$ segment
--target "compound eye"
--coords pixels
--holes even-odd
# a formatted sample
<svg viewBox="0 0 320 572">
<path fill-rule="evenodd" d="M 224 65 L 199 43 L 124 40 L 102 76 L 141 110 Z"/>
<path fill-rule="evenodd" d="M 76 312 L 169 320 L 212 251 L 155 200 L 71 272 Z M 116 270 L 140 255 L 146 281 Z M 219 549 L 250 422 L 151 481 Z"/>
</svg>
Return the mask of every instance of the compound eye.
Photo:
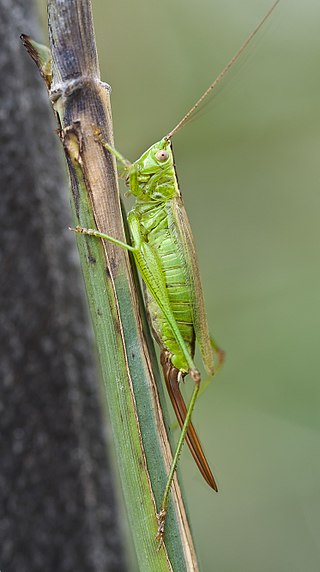
<svg viewBox="0 0 320 572">
<path fill-rule="evenodd" d="M 168 158 L 169 156 L 169 152 L 166 150 L 160 150 L 156 152 L 156 159 L 161 162 L 165 162 Z"/>
</svg>

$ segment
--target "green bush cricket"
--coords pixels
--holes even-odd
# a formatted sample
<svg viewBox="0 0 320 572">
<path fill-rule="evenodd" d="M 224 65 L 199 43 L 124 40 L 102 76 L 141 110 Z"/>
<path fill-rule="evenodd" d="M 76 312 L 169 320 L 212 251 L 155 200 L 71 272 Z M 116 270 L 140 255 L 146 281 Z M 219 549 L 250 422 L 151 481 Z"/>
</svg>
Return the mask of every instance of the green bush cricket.
<svg viewBox="0 0 320 572">
<path fill-rule="evenodd" d="M 145 304 L 153 334 L 160 347 L 160 359 L 167 388 L 180 426 L 181 432 L 172 463 L 158 516 L 158 541 L 163 542 L 167 506 L 171 487 L 183 443 L 186 441 L 201 473 L 211 488 L 217 491 L 217 486 L 192 423 L 191 418 L 200 388 L 200 374 L 194 363 L 195 344 L 197 340 L 206 372 L 213 377 L 215 372 L 213 354 L 217 353 L 219 366 L 223 361 L 223 353 L 211 338 L 209 333 L 202 289 L 193 237 L 178 185 L 171 143 L 172 137 L 182 128 L 208 95 L 212 91 L 238 59 L 279 2 L 277 0 L 227 65 L 195 104 L 174 128 L 158 142 L 154 144 L 133 164 L 128 161 L 96 133 L 103 146 L 121 163 L 131 193 L 136 199 L 136 203 L 128 215 L 128 224 L 131 236 L 131 244 L 124 243 L 96 230 L 77 227 L 74 231 L 107 240 L 131 252 L 144 284 Z M 194 387 L 189 406 L 185 405 L 179 386 L 187 373 L 194 380 Z"/>
</svg>

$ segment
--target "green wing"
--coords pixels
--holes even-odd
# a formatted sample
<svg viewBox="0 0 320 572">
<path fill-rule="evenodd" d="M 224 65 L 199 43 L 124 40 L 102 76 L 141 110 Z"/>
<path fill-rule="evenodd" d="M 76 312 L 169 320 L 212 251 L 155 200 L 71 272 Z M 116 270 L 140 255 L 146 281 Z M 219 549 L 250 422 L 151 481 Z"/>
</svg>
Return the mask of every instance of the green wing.
<svg viewBox="0 0 320 572">
<path fill-rule="evenodd" d="M 205 308 L 204 299 L 197 258 L 194 241 L 190 224 L 182 199 L 180 194 L 173 202 L 173 213 L 176 224 L 173 225 L 172 232 L 176 234 L 176 238 L 177 244 L 181 245 L 182 252 L 185 260 L 187 274 L 190 287 L 190 295 L 193 312 L 193 322 L 196 338 L 199 345 L 204 365 L 209 374 L 214 374 L 214 369 L 213 354 Z"/>
</svg>

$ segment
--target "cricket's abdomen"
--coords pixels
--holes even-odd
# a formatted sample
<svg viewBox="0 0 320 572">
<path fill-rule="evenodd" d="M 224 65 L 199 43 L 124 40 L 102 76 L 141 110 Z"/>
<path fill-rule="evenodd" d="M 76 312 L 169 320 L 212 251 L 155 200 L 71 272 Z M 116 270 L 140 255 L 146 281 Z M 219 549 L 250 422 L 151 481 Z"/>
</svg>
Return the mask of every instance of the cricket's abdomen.
<svg viewBox="0 0 320 572">
<path fill-rule="evenodd" d="M 190 291 L 190 287 L 187 280 L 186 261 L 182 251 L 177 242 L 176 236 L 171 230 L 173 222 L 170 201 L 166 203 L 152 208 L 145 208 L 141 214 L 141 223 L 145 231 L 148 244 L 158 255 L 166 286 L 166 290 L 171 310 L 191 356 L 194 356 L 195 335 L 194 330 Z M 146 304 L 153 330 L 161 346 L 170 352 L 172 364 L 182 372 L 187 372 L 189 368 L 182 351 L 177 342 L 170 326 L 152 295 L 145 289 Z"/>
</svg>

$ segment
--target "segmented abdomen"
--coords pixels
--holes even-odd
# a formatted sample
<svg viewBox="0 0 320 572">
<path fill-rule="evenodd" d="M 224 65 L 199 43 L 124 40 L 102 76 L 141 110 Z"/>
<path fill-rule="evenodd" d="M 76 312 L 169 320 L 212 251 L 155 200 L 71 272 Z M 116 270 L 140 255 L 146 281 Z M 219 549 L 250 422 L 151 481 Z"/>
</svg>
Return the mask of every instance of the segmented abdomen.
<svg viewBox="0 0 320 572">
<path fill-rule="evenodd" d="M 171 229 L 175 224 L 169 202 L 146 210 L 142 215 L 141 223 L 146 231 L 148 243 L 158 254 L 166 284 L 166 288 L 170 306 L 178 326 L 191 355 L 193 357 L 195 340 L 190 295 L 190 288 L 187 280 L 186 261 L 182 251 Z M 174 366 L 182 371 L 188 371 L 188 366 L 179 346 L 176 341 L 172 330 L 151 294 L 145 289 L 146 303 L 152 326 L 160 345 L 168 350 L 172 356 L 171 360 Z"/>
</svg>

